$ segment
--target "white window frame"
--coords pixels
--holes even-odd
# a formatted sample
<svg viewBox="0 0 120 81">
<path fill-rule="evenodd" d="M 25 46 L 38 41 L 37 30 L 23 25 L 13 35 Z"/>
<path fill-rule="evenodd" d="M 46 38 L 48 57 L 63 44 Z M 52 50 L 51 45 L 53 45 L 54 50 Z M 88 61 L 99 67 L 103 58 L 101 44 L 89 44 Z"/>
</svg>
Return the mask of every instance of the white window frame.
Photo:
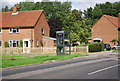
<svg viewBox="0 0 120 81">
<path fill-rule="evenodd" d="M 0 30 L 0 33 L 2 33 L 2 28 L 0 28 L 1 32 Z"/>
<path fill-rule="evenodd" d="M 0 49 L 2 46 L 2 40 L 0 40 L 1 44 Z"/>
<path fill-rule="evenodd" d="M 13 47 L 13 43 L 16 43 L 16 46 L 17 48 L 20 42 L 19 40 L 13 40 L 9 40 L 9 47 Z M 18 45 L 17 46 L 17 41 L 18 41 Z M 12 42 L 12 46 L 11 44 Z M 11 42 L 11 43 L 10 44 L 10 42 Z"/>
<path fill-rule="evenodd" d="M 17 28 L 9 28 L 9 33 L 16 33 L 20 33 L 20 28 L 17 27 Z M 15 30 L 17 32 L 12 32 Z M 18 32 L 17 31 L 18 28 Z M 11 30 L 11 31 L 10 32 L 10 30 Z"/>
</svg>

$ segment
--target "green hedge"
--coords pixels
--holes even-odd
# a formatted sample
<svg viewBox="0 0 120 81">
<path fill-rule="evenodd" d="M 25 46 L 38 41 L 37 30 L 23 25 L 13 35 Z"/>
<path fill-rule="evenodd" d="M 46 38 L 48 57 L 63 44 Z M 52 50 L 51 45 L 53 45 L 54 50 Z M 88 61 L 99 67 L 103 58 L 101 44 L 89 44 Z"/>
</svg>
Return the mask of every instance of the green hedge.
<svg viewBox="0 0 120 81">
<path fill-rule="evenodd" d="M 89 47 L 89 52 L 97 52 L 104 51 L 104 43 L 103 42 L 101 43 L 93 43 L 88 45 Z"/>
</svg>

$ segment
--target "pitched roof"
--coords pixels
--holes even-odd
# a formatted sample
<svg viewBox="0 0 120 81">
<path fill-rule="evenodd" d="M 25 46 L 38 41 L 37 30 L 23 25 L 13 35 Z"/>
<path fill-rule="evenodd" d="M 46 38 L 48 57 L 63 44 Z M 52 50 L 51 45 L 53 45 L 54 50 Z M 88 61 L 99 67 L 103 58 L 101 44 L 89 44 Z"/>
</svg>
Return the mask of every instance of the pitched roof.
<svg viewBox="0 0 120 81">
<path fill-rule="evenodd" d="M 2 15 L 2 18 L 0 18 L 0 22 L 2 22 L 2 24 L 0 24 L 0 27 L 27 27 L 34 26 L 35 25 L 37 21 L 40 17 L 43 11 L 41 10 L 37 10 L 35 11 L 18 11 L 18 14 L 16 15 L 12 15 L 13 12 L 0 12 L 0 15 Z"/>
<path fill-rule="evenodd" d="M 111 16 L 107 15 L 102 15 L 106 18 L 113 24 L 117 27 L 118 27 L 118 18 L 116 17 Z"/>
</svg>

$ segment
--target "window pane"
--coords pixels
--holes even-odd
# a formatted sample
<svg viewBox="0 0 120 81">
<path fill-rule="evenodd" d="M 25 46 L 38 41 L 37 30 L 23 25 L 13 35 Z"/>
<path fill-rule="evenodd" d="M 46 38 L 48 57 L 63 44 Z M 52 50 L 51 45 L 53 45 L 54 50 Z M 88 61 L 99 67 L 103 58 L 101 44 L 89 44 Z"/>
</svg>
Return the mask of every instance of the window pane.
<svg viewBox="0 0 120 81">
<path fill-rule="evenodd" d="M 25 47 L 28 47 L 28 41 L 25 41 Z"/>
<path fill-rule="evenodd" d="M 13 33 L 16 33 L 16 30 L 13 30 Z"/>
<path fill-rule="evenodd" d="M 17 41 L 17 48 L 19 44 L 19 41 Z"/>
<path fill-rule="evenodd" d="M 10 32 L 12 32 L 12 29 L 10 27 Z"/>
<path fill-rule="evenodd" d="M 17 28 L 17 34 L 19 32 L 19 28 Z"/>
<path fill-rule="evenodd" d="M 17 47 L 16 43 L 13 43 L 13 47 Z"/>
<path fill-rule="evenodd" d="M 12 47 L 12 41 L 10 41 L 10 47 Z"/>
<path fill-rule="evenodd" d="M 42 28 L 42 34 L 44 34 L 44 28 Z"/>
</svg>

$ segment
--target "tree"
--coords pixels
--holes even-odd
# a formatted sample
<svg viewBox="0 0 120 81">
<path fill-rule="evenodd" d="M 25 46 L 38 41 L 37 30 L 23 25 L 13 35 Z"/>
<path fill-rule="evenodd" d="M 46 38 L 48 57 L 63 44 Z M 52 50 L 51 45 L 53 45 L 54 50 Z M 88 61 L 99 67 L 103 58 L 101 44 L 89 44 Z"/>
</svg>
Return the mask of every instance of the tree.
<svg viewBox="0 0 120 81">
<path fill-rule="evenodd" d="M 51 20 L 50 18 L 48 22 L 50 26 L 50 36 L 56 38 L 56 31 L 62 31 L 62 27 L 63 25 L 61 21 L 59 19 L 55 18 L 51 18 Z"/>
<path fill-rule="evenodd" d="M 19 5 L 20 8 L 19 9 L 20 11 L 24 11 L 35 10 L 35 6 L 34 2 L 20 2 Z"/>
<path fill-rule="evenodd" d="M 74 16 L 76 20 L 82 20 L 82 11 L 79 11 L 75 9 L 73 10 L 72 11 L 72 16 Z"/>
<path fill-rule="evenodd" d="M 89 8 L 86 9 L 88 10 L 84 10 L 84 14 L 86 18 L 91 19 L 92 19 L 92 14 L 93 8 L 91 7 Z"/>
<path fill-rule="evenodd" d="M 51 30 L 50 35 L 52 37 L 56 37 L 56 31 L 61 31 L 62 29 L 62 28 L 66 27 L 67 23 L 66 25 L 67 22 L 66 17 L 70 15 L 69 14 L 71 9 L 71 2 L 62 2 L 64 3 L 60 2 L 46 2 L 46 0 L 41 1 L 43 2 L 35 2 L 37 3 L 31 2 L 21 2 L 19 3 L 20 7 L 21 12 L 22 11 L 35 10 L 44 10 L 45 15 L 50 26 L 51 29 L 50 32 Z"/>
<path fill-rule="evenodd" d="M 102 11 L 99 6 L 95 6 L 97 7 L 94 7 L 92 14 L 92 18 L 94 19 L 98 19 L 103 15 Z"/>
<path fill-rule="evenodd" d="M 4 7 L 6 8 L 2 8 L 2 12 L 6 12 L 10 11 L 9 7 L 7 6 Z"/>
</svg>

